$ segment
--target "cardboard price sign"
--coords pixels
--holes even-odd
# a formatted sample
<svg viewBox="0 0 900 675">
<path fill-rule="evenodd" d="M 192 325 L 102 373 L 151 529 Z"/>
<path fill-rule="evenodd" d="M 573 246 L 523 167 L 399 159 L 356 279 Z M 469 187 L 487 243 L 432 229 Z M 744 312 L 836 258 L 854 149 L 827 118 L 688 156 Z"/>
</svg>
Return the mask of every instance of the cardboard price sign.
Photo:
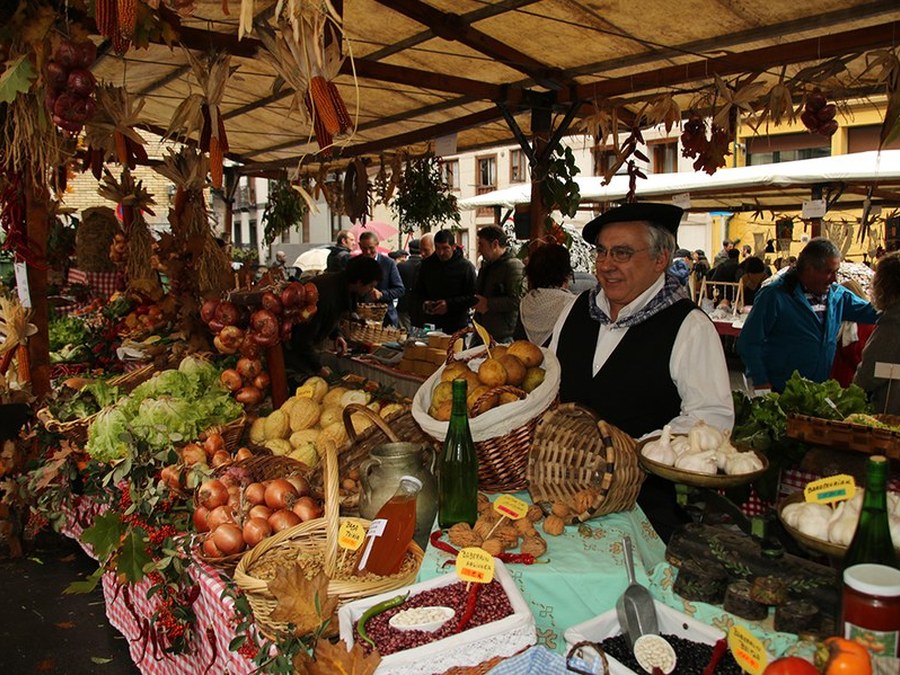
<svg viewBox="0 0 900 675">
<path fill-rule="evenodd" d="M 850 499 L 854 496 L 856 489 L 855 482 L 852 476 L 845 474 L 839 474 L 812 481 L 804 489 L 804 501 L 826 504 Z"/>
<path fill-rule="evenodd" d="M 487 584 L 493 580 L 495 563 L 493 557 L 483 549 L 476 547 L 469 547 L 461 549 L 456 560 L 456 574 L 461 581 Z"/>
<path fill-rule="evenodd" d="M 526 502 L 510 495 L 502 494 L 493 503 L 493 510 L 502 516 L 512 520 L 518 520 L 525 516 L 529 507 Z"/>
<path fill-rule="evenodd" d="M 338 538 L 338 545 L 342 548 L 352 551 L 357 551 L 360 547 L 364 540 L 366 535 L 366 530 L 362 525 L 355 521 L 346 520 L 341 523 Z"/>
<path fill-rule="evenodd" d="M 735 625 L 729 630 L 727 640 L 730 651 L 738 664 L 743 670 L 751 675 L 761 675 L 768 664 L 768 655 L 759 639 L 754 636 L 749 630 L 740 625 Z"/>
</svg>

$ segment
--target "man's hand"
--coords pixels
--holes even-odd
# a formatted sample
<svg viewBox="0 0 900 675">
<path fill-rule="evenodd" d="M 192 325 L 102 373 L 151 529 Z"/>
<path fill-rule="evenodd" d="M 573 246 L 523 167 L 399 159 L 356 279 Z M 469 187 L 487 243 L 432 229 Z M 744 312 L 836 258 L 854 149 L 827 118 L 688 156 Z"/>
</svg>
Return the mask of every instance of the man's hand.
<svg viewBox="0 0 900 675">
<path fill-rule="evenodd" d="M 383 296 L 383 294 L 379 289 L 375 288 L 374 288 L 371 293 L 372 293 L 372 297 L 376 300 L 380 300 Z"/>
<path fill-rule="evenodd" d="M 488 312 L 488 300 L 485 296 L 475 295 L 477 301 L 474 307 L 475 312 L 483 314 Z"/>
<path fill-rule="evenodd" d="M 348 346 L 346 341 L 344 338 L 339 336 L 340 337 L 335 338 L 334 344 L 335 346 L 335 350 L 338 356 L 343 356 L 347 352 Z"/>
<path fill-rule="evenodd" d="M 446 300 L 438 300 L 433 302 L 432 308 L 430 313 L 434 315 L 446 315 L 448 310 Z"/>
</svg>

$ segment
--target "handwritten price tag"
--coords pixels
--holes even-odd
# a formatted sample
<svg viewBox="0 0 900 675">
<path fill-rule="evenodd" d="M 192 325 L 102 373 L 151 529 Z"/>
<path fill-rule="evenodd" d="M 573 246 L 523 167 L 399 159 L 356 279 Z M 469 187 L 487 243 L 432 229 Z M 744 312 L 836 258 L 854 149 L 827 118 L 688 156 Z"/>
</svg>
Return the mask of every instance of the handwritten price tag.
<svg viewBox="0 0 900 675">
<path fill-rule="evenodd" d="M 510 495 L 502 494 L 493 503 L 493 508 L 495 512 L 512 520 L 520 520 L 527 512 L 529 507 L 527 503 Z"/>
<path fill-rule="evenodd" d="M 366 534 L 366 529 L 356 521 L 344 520 L 340 526 L 338 538 L 338 543 L 340 547 L 351 551 L 355 551 L 359 549 L 365 538 Z"/>
<path fill-rule="evenodd" d="M 809 482 L 804 489 L 804 495 L 805 501 L 825 504 L 850 499 L 854 496 L 856 489 L 855 481 L 852 476 L 845 474 L 839 474 Z"/>
<path fill-rule="evenodd" d="M 749 630 L 740 625 L 735 625 L 729 631 L 727 640 L 730 651 L 738 664 L 743 670 L 751 675 L 761 675 L 768 664 L 768 655 L 759 639 L 754 636 Z"/>
<path fill-rule="evenodd" d="M 493 557 L 483 549 L 475 547 L 469 547 L 461 549 L 456 560 L 456 574 L 461 581 L 487 584 L 493 580 L 495 563 Z"/>
</svg>

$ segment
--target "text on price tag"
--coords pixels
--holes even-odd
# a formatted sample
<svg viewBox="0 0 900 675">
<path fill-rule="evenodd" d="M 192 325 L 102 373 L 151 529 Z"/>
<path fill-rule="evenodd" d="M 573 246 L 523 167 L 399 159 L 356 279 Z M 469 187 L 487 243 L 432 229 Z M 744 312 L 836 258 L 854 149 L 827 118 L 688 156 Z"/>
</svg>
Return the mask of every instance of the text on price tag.
<svg viewBox="0 0 900 675">
<path fill-rule="evenodd" d="M 366 530 L 361 524 L 355 521 L 347 520 L 342 522 L 339 530 L 338 543 L 340 547 L 352 551 L 358 550 L 365 538 Z"/>
<path fill-rule="evenodd" d="M 761 675 L 768 664 L 768 655 L 759 639 L 754 636 L 749 630 L 740 625 L 735 625 L 729 631 L 727 640 L 730 651 L 738 664 L 743 670 L 751 675 Z"/>
<path fill-rule="evenodd" d="M 825 504 L 850 499 L 854 496 L 856 489 L 855 481 L 852 476 L 845 474 L 838 474 L 809 482 L 804 489 L 804 495 L 805 501 Z"/>
<path fill-rule="evenodd" d="M 527 512 L 529 507 L 526 502 L 510 495 L 502 494 L 493 503 L 493 508 L 495 512 L 512 520 L 520 520 Z"/>
<path fill-rule="evenodd" d="M 460 550 L 456 560 L 456 570 L 458 578 L 462 581 L 488 584 L 493 580 L 495 563 L 493 557 L 483 549 L 475 547 L 468 547 Z"/>
</svg>

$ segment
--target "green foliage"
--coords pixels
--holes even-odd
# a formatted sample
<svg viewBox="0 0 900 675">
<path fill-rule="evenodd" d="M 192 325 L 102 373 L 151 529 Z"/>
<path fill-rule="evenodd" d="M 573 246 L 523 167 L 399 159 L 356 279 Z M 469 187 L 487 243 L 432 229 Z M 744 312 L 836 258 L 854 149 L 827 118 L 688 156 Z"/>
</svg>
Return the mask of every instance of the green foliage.
<svg viewBox="0 0 900 675">
<path fill-rule="evenodd" d="M 827 419 L 842 419 L 853 413 L 866 413 L 870 411 L 865 392 L 855 384 L 845 389 L 835 380 L 827 380 L 822 383 L 816 383 L 802 377 L 795 371 L 787 382 L 781 398 L 781 405 L 785 412 L 801 414 Z"/>
<path fill-rule="evenodd" d="M 551 212 L 558 209 L 564 216 L 571 218 L 575 216 L 581 199 L 580 189 L 574 178 L 580 171 L 576 164 L 574 155 L 571 148 L 567 146 L 558 146 L 550 156 L 545 172 L 535 175 L 539 185 L 542 202 L 548 211 L 546 224 L 549 228 L 553 223 Z"/>
<path fill-rule="evenodd" d="M 305 202 L 286 178 L 282 178 L 269 184 L 269 190 L 268 199 L 262 217 L 262 222 L 264 226 L 264 242 L 267 247 L 285 232 L 301 224 L 306 210 Z"/>
<path fill-rule="evenodd" d="M 24 54 L 8 65 L 4 72 L 0 73 L 0 103 L 12 103 L 20 93 L 27 93 L 31 87 L 32 82 L 37 78 L 37 74 L 30 60 Z"/>
<path fill-rule="evenodd" d="M 407 233 L 417 229 L 427 232 L 444 224 L 449 220 L 459 225 L 460 215 L 456 197 L 451 193 L 448 185 L 444 181 L 440 171 L 441 161 L 432 155 L 408 161 L 396 194 L 390 203 L 390 208 L 396 217 L 401 231 Z"/>
<path fill-rule="evenodd" d="M 124 575 L 129 582 L 137 582 L 143 578 L 145 567 L 153 561 L 147 549 L 148 539 L 146 531 L 139 527 L 130 529 L 122 543 L 117 561 L 117 570 Z"/>
<path fill-rule="evenodd" d="M 49 324 L 49 345 L 50 351 L 57 351 L 68 345 L 81 345 L 86 342 L 89 336 L 90 332 L 84 320 L 74 316 L 66 316 L 51 320 Z"/>
<path fill-rule="evenodd" d="M 118 547 L 122 536 L 126 530 L 126 526 L 118 512 L 110 511 L 96 517 L 93 525 L 84 531 L 81 538 L 83 542 L 89 544 L 93 547 L 94 555 L 101 560 L 107 559 Z"/>
</svg>

